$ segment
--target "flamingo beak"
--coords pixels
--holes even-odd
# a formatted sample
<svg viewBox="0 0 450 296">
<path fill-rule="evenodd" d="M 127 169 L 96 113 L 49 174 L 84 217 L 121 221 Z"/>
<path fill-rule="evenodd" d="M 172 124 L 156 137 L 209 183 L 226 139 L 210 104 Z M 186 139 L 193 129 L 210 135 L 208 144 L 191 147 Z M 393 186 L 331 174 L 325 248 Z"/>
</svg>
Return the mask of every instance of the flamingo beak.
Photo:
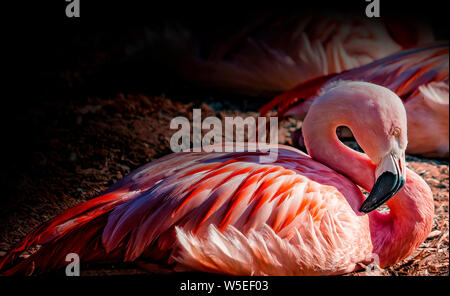
<svg viewBox="0 0 450 296">
<path fill-rule="evenodd" d="M 391 153 L 383 158 L 376 170 L 376 181 L 369 195 L 360 208 L 360 212 L 368 213 L 374 210 L 383 204 L 396 194 L 404 185 L 406 172 L 404 169 L 404 157 L 397 157 L 395 154 Z"/>
</svg>

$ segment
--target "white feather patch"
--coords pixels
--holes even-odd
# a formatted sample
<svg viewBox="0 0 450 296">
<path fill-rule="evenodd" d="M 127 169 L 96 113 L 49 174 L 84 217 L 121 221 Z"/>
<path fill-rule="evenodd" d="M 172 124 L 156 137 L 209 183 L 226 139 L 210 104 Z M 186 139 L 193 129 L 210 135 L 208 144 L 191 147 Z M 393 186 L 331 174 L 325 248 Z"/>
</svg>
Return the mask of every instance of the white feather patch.
<svg viewBox="0 0 450 296">
<path fill-rule="evenodd" d="M 357 263 L 362 262 L 371 256 L 370 238 L 366 237 L 362 238 L 364 231 L 352 229 L 341 229 L 349 227 L 348 223 L 336 223 L 327 212 L 321 224 L 314 223 L 309 212 L 305 211 L 301 216 L 303 228 L 295 231 L 295 235 L 289 239 L 281 237 L 265 224 L 258 229 L 252 229 L 245 235 L 234 227 L 230 225 L 223 233 L 214 225 L 210 225 L 207 234 L 200 237 L 177 227 L 176 232 L 179 250 L 172 258 L 185 268 L 202 271 L 240 275 L 273 275 L 277 276 L 290 275 L 328 275 L 345 273 L 354 270 Z"/>
</svg>

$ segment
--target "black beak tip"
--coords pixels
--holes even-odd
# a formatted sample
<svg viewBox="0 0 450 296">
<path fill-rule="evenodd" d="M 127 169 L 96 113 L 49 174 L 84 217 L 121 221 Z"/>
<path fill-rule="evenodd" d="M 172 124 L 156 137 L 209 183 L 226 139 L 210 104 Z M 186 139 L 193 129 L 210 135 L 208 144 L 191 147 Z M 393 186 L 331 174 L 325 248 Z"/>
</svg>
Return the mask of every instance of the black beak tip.
<svg viewBox="0 0 450 296">
<path fill-rule="evenodd" d="M 372 190 L 367 198 L 361 206 L 359 211 L 363 213 L 369 213 L 377 208 L 387 201 L 401 189 L 405 183 L 405 180 L 400 176 L 396 174 L 389 172 L 385 172 L 378 178 Z"/>
<path fill-rule="evenodd" d="M 364 203 L 360 208 L 359 211 L 363 213 L 370 213 L 372 210 L 365 205 Z"/>
<path fill-rule="evenodd" d="M 367 214 L 371 212 L 380 206 L 382 205 L 378 203 L 374 201 L 376 200 L 370 199 L 372 198 L 367 198 L 363 203 L 359 209 L 359 210 L 361 213 L 365 213 Z M 370 197 L 370 195 L 368 196 Z"/>
</svg>

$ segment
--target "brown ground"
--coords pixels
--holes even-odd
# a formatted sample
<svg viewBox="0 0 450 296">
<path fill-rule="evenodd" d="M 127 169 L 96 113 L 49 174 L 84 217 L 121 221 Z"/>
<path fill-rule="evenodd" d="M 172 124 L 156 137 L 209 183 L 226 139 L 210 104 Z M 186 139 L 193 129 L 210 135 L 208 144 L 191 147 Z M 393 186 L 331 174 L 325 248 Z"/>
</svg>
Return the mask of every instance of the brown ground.
<svg viewBox="0 0 450 296">
<path fill-rule="evenodd" d="M 245 101 L 223 104 L 218 100 L 210 99 L 203 103 L 199 102 L 189 103 L 168 99 L 163 96 L 153 97 L 142 95 L 131 95 L 120 94 L 105 98 L 92 97 L 87 99 L 61 102 L 39 103 L 24 116 L 34 125 L 36 143 L 31 158 L 11 180 L 9 187 L 13 188 L 3 202 L 0 214 L 0 256 L 4 255 L 10 248 L 34 228 L 67 208 L 94 197 L 125 175 L 141 165 L 170 152 L 169 147 L 169 140 L 174 130 L 169 129 L 170 120 L 178 115 L 189 116 L 193 107 L 201 107 L 203 119 L 208 115 L 222 116 L 243 115 L 242 109 L 250 115 L 255 115 L 257 107 Z M 436 214 L 432 231 L 429 237 L 410 258 L 379 272 L 385 275 L 449 275 L 449 222 L 448 218 L 449 190 L 449 162 L 408 157 L 408 166 L 423 177 L 433 190 Z M 133 274 L 143 272 L 134 267 L 119 267 L 107 266 L 100 269 L 83 270 L 84 275 Z M 280 133 L 280 143 L 290 144 L 290 134 L 299 126 L 293 119 L 283 123 Z"/>
</svg>

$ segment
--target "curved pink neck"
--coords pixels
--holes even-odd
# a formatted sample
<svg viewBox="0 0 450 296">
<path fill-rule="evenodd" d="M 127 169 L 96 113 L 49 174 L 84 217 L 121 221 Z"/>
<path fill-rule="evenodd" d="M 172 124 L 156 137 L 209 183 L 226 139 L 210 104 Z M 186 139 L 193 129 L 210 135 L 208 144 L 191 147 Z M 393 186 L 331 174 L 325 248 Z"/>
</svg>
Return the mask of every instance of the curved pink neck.
<svg viewBox="0 0 450 296">
<path fill-rule="evenodd" d="M 434 207 L 430 187 L 417 175 L 408 169 L 406 183 L 403 189 L 386 203 L 390 209 L 389 214 L 382 214 L 376 211 L 371 212 L 369 216 L 373 250 L 380 258 L 381 266 L 388 266 L 410 255 L 425 239 L 431 230 Z M 348 119 L 352 117 L 351 111 L 347 107 L 344 113 L 340 111 L 328 113 L 326 117 L 309 114 L 303 123 L 303 133 L 307 150 L 310 156 L 316 160 L 332 168 L 347 177 L 367 191 L 371 190 L 375 181 L 375 170 L 376 166 L 366 154 L 360 153 L 344 145 L 338 138 L 336 134 L 336 128 L 342 124 L 352 129 L 356 139 L 361 135 L 361 130 L 351 128 L 355 123 Z"/>
</svg>

